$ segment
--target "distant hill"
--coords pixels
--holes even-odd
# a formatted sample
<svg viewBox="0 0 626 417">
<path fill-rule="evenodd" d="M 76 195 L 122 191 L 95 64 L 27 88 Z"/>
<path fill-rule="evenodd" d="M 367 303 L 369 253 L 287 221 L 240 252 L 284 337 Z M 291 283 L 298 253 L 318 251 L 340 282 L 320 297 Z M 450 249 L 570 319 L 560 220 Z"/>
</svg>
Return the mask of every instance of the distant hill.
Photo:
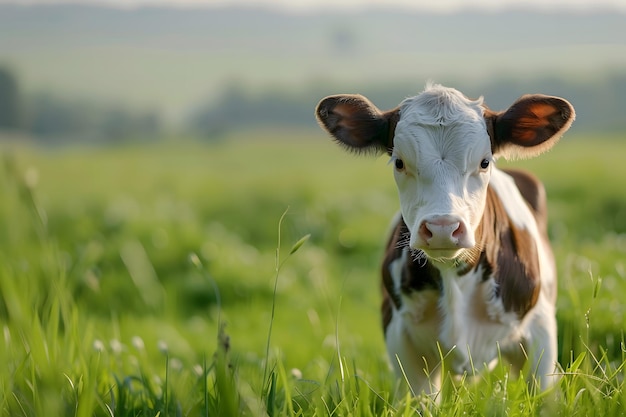
<svg viewBox="0 0 626 417">
<path fill-rule="evenodd" d="M 161 112 L 169 121 L 182 122 L 194 108 L 215 106 L 233 84 L 251 99 L 277 89 L 290 96 L 303 96 L 315 90 L 310 99 L 314 101 L 326 90 L 378 89 L 402 87 L 407 95 L 420 90 L 428 78 L 456 85 L 489 89 L 492 82 L 515 91 L 521 85 L 533 87 L 533 80 L 543 80 L 536 85 L 551 86 L 544 80 L 553 80 L 560 86 L 574 84 L 603 85 L 605 79 L 626 73 L 626 15 L 613 13 L 578 14 L 521 12 L 434 14 L 395 10 L 366 10 L 356 13 L 291 14 L 259 9 L 215 8 L 193 9 L 145 8 L 126 10 L 84 6 L 28 6 L 0 5 L 0 66 L 7 66 L 16 73 L 22 89 L 30 94 L 43 91 L 53 95 L 120 103 L 133 108 Z"/>
</svg>

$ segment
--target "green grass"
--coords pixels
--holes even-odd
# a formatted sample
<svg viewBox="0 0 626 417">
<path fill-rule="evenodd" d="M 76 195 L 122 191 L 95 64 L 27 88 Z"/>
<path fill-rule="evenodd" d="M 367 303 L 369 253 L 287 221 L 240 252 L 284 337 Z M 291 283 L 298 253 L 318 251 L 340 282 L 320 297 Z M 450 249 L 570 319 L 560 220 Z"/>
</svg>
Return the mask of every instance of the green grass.
<svg viewBox="0 0 626 417">
<path fill-rule="evenodd" d="M 551 230 L 561 280 L 558 307 L 560 359 L 564 374 L 558 389 L 542 394 L 530 391 L 524 381 L 509 375 L 505 363 L 491 372 L 445 381 L 440 402 L 410 397 L 389 371 L 380 325 L 378 267 L 388 222 L 397 209 L 396 193 L 385 158 L 356 158 L 341 151 L 320 133 L 278 130 L 274 132 L 243 132 L 214 145 L 177 141 L 113 148 L 43 149 L 4 144 L 0 169 L 0 357 L 6 365 L 0 369 L 0 416 L 52 415 L 94 416 L 317 415 L 393 416 L 424 415 L 623 415 L 626 404 L 624 385 L 626 311 L 620 296 L 626 292 L 626 197 L 624 190 L 626 143 L 610 138 L 566 138 L 548 155 L 515 164 L 529 168 L 545 181 L 550 200 Z"/>
</svg>

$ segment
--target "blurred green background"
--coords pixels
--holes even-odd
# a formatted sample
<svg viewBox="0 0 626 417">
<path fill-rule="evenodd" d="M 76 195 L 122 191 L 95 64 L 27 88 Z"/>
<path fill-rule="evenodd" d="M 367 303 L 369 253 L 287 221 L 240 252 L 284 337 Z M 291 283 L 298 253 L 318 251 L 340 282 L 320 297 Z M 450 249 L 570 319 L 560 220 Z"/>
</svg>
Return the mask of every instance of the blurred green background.
<svg viewBox="0 0 626 417">
<path fill-rule="evenodd" d="M 389 381 L 379 315 L 379 264 L 389 222 L 399 206 L 386 158 L 357 158 L 342 151 L 316 125 L 312 111 L 322 96 L 335 93 L 363 93 L 383 109 L 421 91 L 428 78 L 457 88 L 472 98 L 483 95 L 490 108 L 503 109 L 525 92 L 565 96 L 577 110 L 577 122 L 553 151 L 534 160 L 507 163 L 534 171 L 547 185 L 551 218 L 550 229 L 560 275 L 558 310 L 561 361 L 564 365 L 585 347 L 623 362 L 623 333 L 626 316 L 620 297 L 626 290 L 626 140 L 626 35 L 624 10 L 502 8 L 498 10 L 468 9 L 445 12 L 385 7 L 298 11 L 273 7 L 116 7 L 37 3 L 26 5 L 0 3 L 0 320 L 5 333 L 0 352 L 10 366 L 2 376 L 3 410 L 28 403 L 36 411 L 46 403 L 70 402 L 74 378 L 90 374 L 103 399 L 117 378 L 144 372 L 151 378 L 166 378 L 161 364 L 164 350 L 179 368 L 193 373 L 217 348 L 218 319 L 224 321 L 237 364 L 255 388 L 265 361 L 271 323 L 271 356 L 310 379 L 322 380 L 339 347 L 368 374 Z M 275 272 L 277 251 L 284 262 L 293 243 L 307 234 L 311 238 Z M 93 364 L 104 350 L 111 358 Z M 277 223 L 287 210 L 279 235 Z M 179 399 L 192 394 L 180 388 Z"/>
<path fill-rule="evenodd" d="M 520 3 L 503 3 L 497 11 L 485 9 L 484 0 L 471 7 L 437 14 L 418 1 L 414 9 L 400 9 L 392 5 L 329 10 L 321 5 L 305 13 L 275 6 L 203 7 L 128 7 L 124 8 L 69 4 L 36 5 L 0 4 L 0 89 L 2 126 L 16 129 L 45 144 L 60 141 L 111 143 L 141 138 L 151 141 L 187 133 L 210 141 L 231 130 L 264 126 L 315 127 L 311 109 L 323 95 L 341 92 L 361 92 L 383 108 L 395 106 L 407 96 L 419 93 L 428 79 L 456 87 L 470 97 L 486 96 L 486 103 L 496 110 L 506 107 L 521 94 L 538 92 L 565 96 L 576 106 L 579 117 L 574 129 L 582 132 L 623 131 L 626 123 L 622 116 L 626 98 L 626 33 L 623 28 L 625 10 L 611 10 L 598 3 L 595 9 L 557 8 L 541 11 Z"/>
</svg>

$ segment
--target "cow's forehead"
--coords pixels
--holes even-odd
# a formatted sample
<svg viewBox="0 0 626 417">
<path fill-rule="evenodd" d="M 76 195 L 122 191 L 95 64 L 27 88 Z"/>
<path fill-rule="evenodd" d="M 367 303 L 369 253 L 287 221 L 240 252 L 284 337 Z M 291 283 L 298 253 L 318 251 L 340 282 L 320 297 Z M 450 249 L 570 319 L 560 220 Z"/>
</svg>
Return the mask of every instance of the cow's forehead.
<svg viewBox="0 0 626 417">
<path fill-rule="evenodd" d="M 429 85 L 423 93 L 405 100 L 400 107 L 400 117 L 396 127 L 396 137 L 394 141 L 395 152 L 411 159 L 429 159 L 433 157 L 451 157 L 460 163 L 467 163 L 477 158 L 484 158 L 489 151 L 491 147 L 483 115 L 484 110 L 482 97 L 477 100 L 470 100 L 457 90 L 437 85 Z"/>
<path fill-rule="evenodd" d="M 425 91 L 416 96 L 408 98 L 401 103 L 400 110 L 400 121 L 404 124 L 413 124 L 437 126 L 446 126 L 459 123 L 469 123 L 482 121 L 484 109 L 482 97 L 477 100 L 470 100 L 457 90 L 452 88 L 448 88 L 438 85 L 429 85 Z"/>
</svg>

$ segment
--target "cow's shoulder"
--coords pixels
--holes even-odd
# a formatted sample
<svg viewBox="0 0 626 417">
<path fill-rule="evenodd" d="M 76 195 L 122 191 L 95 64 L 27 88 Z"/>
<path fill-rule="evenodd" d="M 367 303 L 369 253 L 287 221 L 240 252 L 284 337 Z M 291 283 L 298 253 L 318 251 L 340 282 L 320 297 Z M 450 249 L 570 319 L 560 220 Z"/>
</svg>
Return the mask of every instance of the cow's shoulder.
<svg viewBox="0 0 626 417">
<path fill-rule="evenodd" d="M 520 171 L 504 172 L 494 168 L 492 173 L 485 210 L 480 228 L 477 231 L 483 250 L 478 263 L 483 272 L 485 280 L 493 278 L 496 284 L 496 296 L 502 300 L 505 311 L 517 313 L 518 317 L 523 317 L 536 303 L 541 285 L 541 263 L 540 256 L 542 233 L 537 216 L 541 214 L 545 204 L 541 195 L 542 187 L 531 175 Z"/>
<path fill-rule="evenodd" d="M 516 169 L 504 169 L 503 171 L 513 179 L 522 197 L 529 205 L 536 220 L 540 230 L 545 230 L 547 226 L 547 200 L 545 188 L 540 180 L 534 175 L 527 171 Z"/>
</svg>

